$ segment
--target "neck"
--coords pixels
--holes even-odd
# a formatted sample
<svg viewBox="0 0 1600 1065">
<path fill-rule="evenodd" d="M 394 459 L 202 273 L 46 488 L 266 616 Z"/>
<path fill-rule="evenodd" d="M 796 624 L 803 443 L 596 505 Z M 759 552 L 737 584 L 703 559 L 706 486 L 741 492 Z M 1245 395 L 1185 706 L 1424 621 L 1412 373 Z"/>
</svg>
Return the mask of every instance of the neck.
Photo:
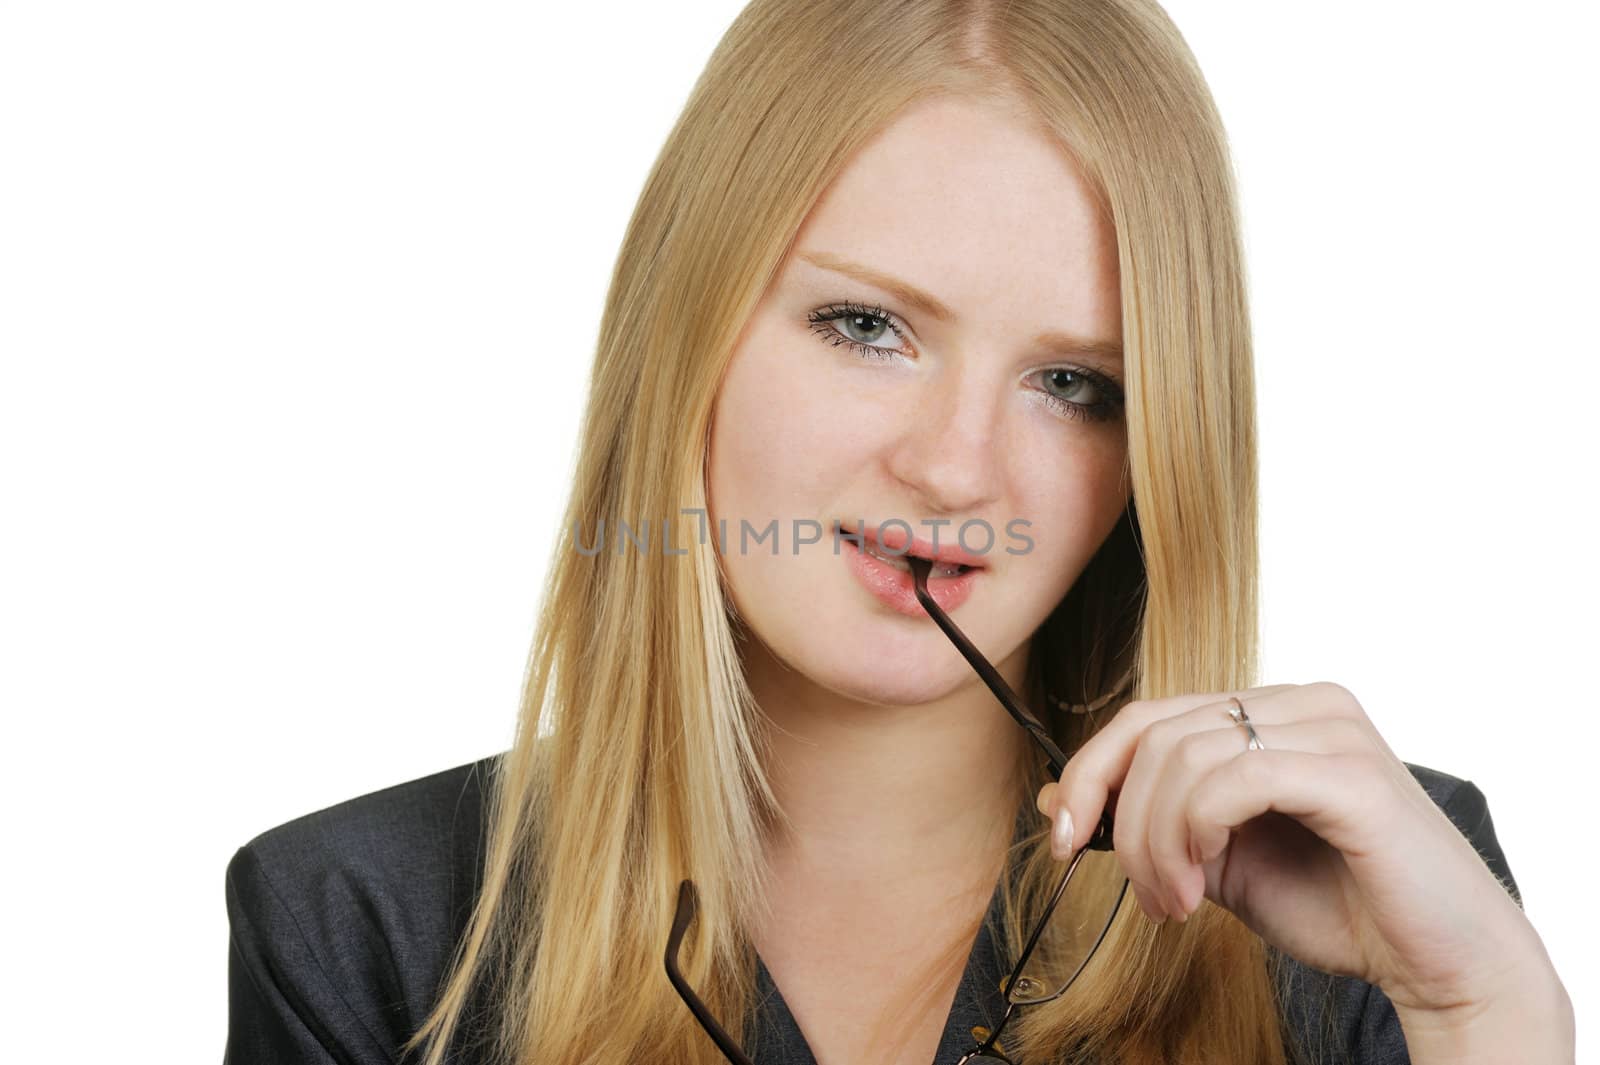
<svg viewBox="0 0 1600 1065">
<path fill-rule="evenodd" d="M 853 701 L 809 682 L 773 657 L 759 640 L 751 640 L 746 668 L 753 695 L 771 723 L 769 776 L 790 827 L 768 839 L 769 859 L 786 873 L 842 886 L 926 883 L 932 874 L 945 883 L 991 886 L 1012 836 L 1020 798 L 1015 779 L 1019 755 L 1031 742 L 976 675 L 972 683 L 934 702 L 907 707 Z M 995 666 L 1014 690 L 1021 690 L 1027 647 Z"/>
</svg>

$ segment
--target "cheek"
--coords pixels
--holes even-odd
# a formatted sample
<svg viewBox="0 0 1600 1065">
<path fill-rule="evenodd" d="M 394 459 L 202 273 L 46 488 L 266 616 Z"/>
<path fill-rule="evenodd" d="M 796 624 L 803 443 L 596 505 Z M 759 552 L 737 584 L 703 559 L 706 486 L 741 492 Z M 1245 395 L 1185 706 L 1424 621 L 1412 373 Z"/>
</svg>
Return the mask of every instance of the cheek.
<svg viewBox="0 0 1600 1065">
<path fill-rule="evenodd" d="M 801 559 L 791 555 L 795 519 L 811 519 L 823 524 L 831 517 L 854 450 L 847 437 L 835 431 L 839 403 L 804 346 L 805 338 L 780 337 L 776 328 L 756 325 L 743 338 L 720 385 L 713 418 L 708 471 L 708 503 L 715 530 L 727 539 L 719 544 L 728 592 L 739 615 L 768 645 L 782 649 L 805 644 L 804 635 L 794 627 L 796 592 L 815 584 L 804 576 L 822 561 L 814 552 Z M 772 540 L 760 536 L 776 520 L 779 554 L 773 555 Z"/>
<path fill-rule="evenodd" d="M 1053 461 L 1033 469 L 1026 481 L 1018 480 L 1019 511 L 1032 522 L 1026 532 L 1035 542 L 1032 551 L 1039 560 L 1050 560 L 1066 575 L 1075 575 L 1104 540 L 1126 506 L 1125 447 L 1123 435 L 1111 431 L 1079 434 L 1070 447 L 1053 449 Z"/>
<path fill-rule="evenodd" d="M 717 515 L 729 518 L 730 528 L 742 517 L 759 525 L 772 519 L 815 518 L 827 507 L 859 462 L 864 444 L 860 437 L 862 426 L 873 424 L 857 412 L 818 361 L 827 355 L 809 350 L 804 337 L 781 336 L 779 327 L 769 324 L 750 331 L 733 357 L 719 391 L 711 441 L 711 490 Z"/>
</svg>

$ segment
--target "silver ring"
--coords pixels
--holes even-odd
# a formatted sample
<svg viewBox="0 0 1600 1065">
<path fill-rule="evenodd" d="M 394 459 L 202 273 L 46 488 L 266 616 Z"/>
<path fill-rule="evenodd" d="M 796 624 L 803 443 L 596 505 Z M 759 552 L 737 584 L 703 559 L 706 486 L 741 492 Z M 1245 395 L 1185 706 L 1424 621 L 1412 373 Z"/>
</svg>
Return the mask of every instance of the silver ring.
<svg viewBox="0 0 1600 1065">
<path fill-rule="evenodd" d="M 1237 697 L 1230 697 L 1233 706 L 1228 708 L 1228 713 L 1233 722 L 1243 727 L 1248 732 L 1248 739 L 1247 750 L 1266 750 L 1265 746 L 1261 741 L 1242 704 Z"/>
</svg>

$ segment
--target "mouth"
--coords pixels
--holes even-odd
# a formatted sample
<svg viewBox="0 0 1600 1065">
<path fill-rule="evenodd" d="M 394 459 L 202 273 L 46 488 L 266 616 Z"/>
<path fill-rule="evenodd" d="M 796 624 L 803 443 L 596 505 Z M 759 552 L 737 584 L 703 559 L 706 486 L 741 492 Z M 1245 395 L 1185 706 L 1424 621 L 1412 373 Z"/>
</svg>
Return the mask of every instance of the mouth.
<svg viewBox="0 0 1600 1065">
<path fill-rule="evenodd" d="M 913 557 L 930 563 L 931 567 L 929 574 L 930 578 L 946 578 L 958 576 L 976 567 L 963 564 L 938 561 L 912 551 L 897 554 L 889 552 L 870 537 L 863 537 L 862 548 L 864 553 L 898 570 L 909 573 L 913 571 L 909 559 Z"/>
<path fill-rule="evenodd" d="M 952 614 L 973 596 L 980 575 L 986 568 L 982 559 L 957 546 L 933 543 L 912 537 L 903 521 L 875 527 L 862 526 L 853 531 L 836 524 L 835 552 L 841 554 L 858 584 L 884 607 L 910 618 L 926 620 L 928 616 L 922 597 L 934 602 L 941 611 Z"/>
<path fill-rule="evenodd" d="M 984 567 L 981 561 L 961 548 L 942 544 L 936 546 L 931 542 L 908 536 L 892 526 L 881 531 L 884 540 L 890 541 L 887 545 L 880 539 L 880 531 L 866 528 L 851 532 L 852 537 L 859 536 L 862 553 L 898 571 L 910 574 L 912 570 L 910 559 L 921 559 L 929 564 L 929 579 L 950 579 Z"/>
</svg>

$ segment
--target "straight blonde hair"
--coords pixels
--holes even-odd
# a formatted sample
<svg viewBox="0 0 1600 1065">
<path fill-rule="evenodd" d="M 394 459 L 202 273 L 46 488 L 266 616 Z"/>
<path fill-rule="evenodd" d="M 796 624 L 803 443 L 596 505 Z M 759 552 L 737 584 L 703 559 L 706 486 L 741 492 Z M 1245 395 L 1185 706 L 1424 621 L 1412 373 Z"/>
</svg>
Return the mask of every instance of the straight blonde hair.
<svg viewBox="0 0 1600 1065">
<path fill-rule="evenodd" d="M 1160 6 L 1138 0 L 753 0 L 716 47 L 648 177 L 623 239 L 604 309 L 564 535 L 666 522 L 682 557 L 659 550 L 583 553 L 564 541 L 553 556 L 528 666 L 516 740 L 492 778 L 485 881 L 435 1007 L 405 1048 L 433 1065 L 469 1045 L 502 1065 L 721 1065 L 722 1059 L 664 976 L 663 953 L 681 878 L 697 882 L 700 911 L 681 952 L 684 974 L 734 1034 L 753 1006 L 755 954 L 747 933 L 764 900 L 763 832 L 783 818 L 767 779 L 762 721 L 744 679 L 737 635 L 713 543 L 702 541 L 708 434 L 719 381 L 743 329 L 813 205 L 846 161 L 909 104 L 941 93 L 997 102 L 1025 114 L 1079 166 L 1117 235 L 1125 355 L 1128 453 L 1134 504 L 1032 642 L 1028 697 L 1069 753 L 1129 699 L 1251 687 L 1257 657 L 1257 494 L 1252 356 L 1234 184 L 1222 126 L 1194 57 Z M 1187 922 L 1153 925 L 1126 902 L 1095 960 L 1066 997 L 1020 1011 L 1005 1035 L 1009 1051 L 1033 1062 L 1282 1064 L 1286 1043 L 1264 944 L 1226 911 L 1207 902 Z M 1042 818 L 1036 831 L 1018 831 L 1005 878 L 999 948 L 1010 957 L 1057 875 Z M 1045 694 L 1114 697 L 1099 714 L 1059 713 Z M 1045 779 L 1040 766 L 1018 763 L 1018 800 L 1027 803 Z M 970 937 L 955 944 L 926 987 L 962 964 Z"/>
</svg>

